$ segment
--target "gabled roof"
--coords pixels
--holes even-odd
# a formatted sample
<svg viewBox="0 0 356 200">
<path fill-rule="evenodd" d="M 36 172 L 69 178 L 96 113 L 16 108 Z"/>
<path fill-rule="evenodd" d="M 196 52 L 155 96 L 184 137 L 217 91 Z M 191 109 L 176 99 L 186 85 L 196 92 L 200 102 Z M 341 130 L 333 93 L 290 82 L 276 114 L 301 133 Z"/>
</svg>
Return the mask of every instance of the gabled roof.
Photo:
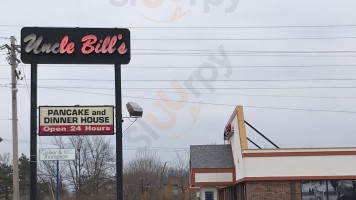
<svg viewBox="0 0 356 200">
<path fill-rule="evenodd" d="M 233 156 L 232 153 L 231 146 L 229 145 L 191 145 L 190 147 L 190 151 L 191 169 L 225 169 L 234 168 Z"/>
</svg>

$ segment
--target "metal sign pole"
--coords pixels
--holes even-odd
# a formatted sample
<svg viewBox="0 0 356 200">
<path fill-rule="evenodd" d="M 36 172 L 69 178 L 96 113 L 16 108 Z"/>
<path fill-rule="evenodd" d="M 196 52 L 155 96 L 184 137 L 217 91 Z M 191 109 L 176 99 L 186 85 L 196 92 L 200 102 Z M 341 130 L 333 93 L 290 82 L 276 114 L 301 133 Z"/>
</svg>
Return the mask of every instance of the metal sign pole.
<svg viewBox="0 0 356 200">
<path fill-rule="evenodd" d="M 116 120 L 116 171 L 117 193 L 117 200 L 123 200 L 123 162 L 122 141 L 122 107 L 121 86 L 121 65 L 119 64 L 115 64 L 115 98 Z"/>
<path fill-rule="evenodd" d="M 56 196 L 56 200 L 60 199 L 58 198 L 59 196 L 59 160 L 57 160 L 57 178 L 56 176 L 57 181 L 56 179 L 57 185 Z"/>
<path fill-rule="evenodd" d="M 31 64 L 31 110 L 30 129 L 31 131 L 30 136 L 30 200 L 37 200 L 37 64 Z"/>
</svg>

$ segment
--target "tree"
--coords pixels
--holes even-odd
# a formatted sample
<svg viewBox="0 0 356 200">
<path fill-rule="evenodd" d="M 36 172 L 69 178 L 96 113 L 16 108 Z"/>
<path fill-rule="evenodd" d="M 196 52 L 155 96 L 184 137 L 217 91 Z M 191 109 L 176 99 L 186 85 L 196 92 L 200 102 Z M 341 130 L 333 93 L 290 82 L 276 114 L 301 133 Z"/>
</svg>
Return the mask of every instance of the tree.
<svg viewBox="0 0 356 200">
<path fill-rule="evenodd" d="M 27 195 L 29 194 L 30 178 L 30 163 L 29 159 L 26 155 L 22 154 L 19 159 L 19 177 L 20 181 L 19 182 L 20 187 L 20 191 L 22 195 Z"/>
<path fill-rule="evenodd" d="M 142 150 L 137 152 L 135 159 L 128 162 L 124 167 L 124 189 L 125 199 L 132 200 L 138 200 L 149 195 L 151 199 L 159 199 L 158 191 L 161 186 L 162 175 L 161 173 L 163 169 L 163 163 L 158 155 L 154 152 Z"/>
<path fill-rule="evenodd" d="M 189 164 L 188 157 L 178 153 L 177 151 L 176 155 L 177 159 L 174 161 L 175 165 L 175 175 L 178 179 L 178 187 L 182 196 L 182 200 L 186 200 L 189 199 L 189 168 L 190 170 Z"/>
<path fill-rule="evenodd" d="M 83 174 L 84 162 L 83 156 L 87 151 L 86 147 L 84 144 L 84 136 L 72 136 L 67 139 L 70 140 L 66 143 L 63 139 L 62 137 L 55 137 L 53 143 L 59 147 L 60 148 L 74 148 L 76 151 L 76 159 L 72 161 L 66 161 L 65 164 L 64 164 L 67 170 L 66 171 L 63 178 L 66 180 L 75 192 L 75 193 L 78 197 L 82 193 L 82 183 L 84 172 Z"/>
<path fill-rule="evenodd" d="M 56 180 L 57 174 L 57 161 L 42 161 L 38 163 L 37 171 L 38 179 L 38 186 L 39 190 L 38 197 L 39 199 L 43 199 L 47 197 L 47 196 L 51 196 L 52 197 L 56 192 L 57 184 Z M 58 174 L 59 178 L 59 195 L 62 196 L 68 193 L 68 192 L 64 183 L 63 182 L 63 174 L 65 173 L 66 169 L 60 165 Z"/>
<path fill-rule="evenodd" d="M 85 187 L 86 187 L 88 193 L 91 193 L 94 197 L 98 195 L 100 190 L 105 188 L 105 184 L 112 176 L 108 172 L 115 166 L 111 163 L 115 161 L 115 157 L 112 150 L 114 149 L 110 144 L 110 140 L 105 140 L 104 137 L 95 136 L 90 138 L 88 136 L 84 142 L 88 149 L 87 153 L 85 153 L 83 159 L 87 177 L 86 178 L 86 183 Z"/>
<path fill-rule="evenodd" d="M 12 192 L 13 181 L 12 180 L 12 175 L 13 173 L 12 166 L 10 163 L 10 154 L 6 153 L 8 154 L 0 154 L 0 197 L 6 198 L 5 199 L 5 200 L 9 200 L 11 198 L 9 197 Z"/>
<path fill-rule="evenodd" d="M 189 164 L 187 155 L 177 153 L 176 159 L 172 161 L 162 162 L 161 158 L 154 152 L 143 149 L 143 150 L 138 151 L 135 157 L 124 165 L 124 199 L 131 200 L 151 199 L 158 200 L 171 200 L 176 199 L 185 200 L 189 200 Z"/>
<path fill-rule="evenodd" d="M 67 143 L 60 137 L 55 137 L 53 143 L 60 148 L 72 148 L 76 149 L 76 153 L 77 155 L 75 160 L 65 162 L 66 171 L 64 172 L 63 177 L 69 184 L 74 191 L 75 191 L 76 199 L 91 199 L 89 198 L 98 199 L 98 195 L 105 195 L 101 198 L 109 199 L 110 193 L 106 192 L 109 188 L 107 183 L 112 181 L 112 177 L 114 177 L 113 169 L 116 166 L 112 163 L 116 160 L 113 151 L 114 148 L 111 146 L 110 141 L 101 136 L 70 136 Z"/>
</svg>

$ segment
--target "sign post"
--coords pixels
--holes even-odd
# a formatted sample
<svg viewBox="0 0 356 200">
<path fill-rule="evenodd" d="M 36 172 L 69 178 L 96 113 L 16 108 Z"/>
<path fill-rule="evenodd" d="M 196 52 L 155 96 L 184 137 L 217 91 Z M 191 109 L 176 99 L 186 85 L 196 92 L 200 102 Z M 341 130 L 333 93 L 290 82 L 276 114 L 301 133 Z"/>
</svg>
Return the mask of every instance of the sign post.
<svg viewBox="0 0 356 200">
<path fill-rule="evenodd" d="M 116 147 L 120 147 L 121 148 L 116 148 L 116 174 L 117 194 L 117 200 L 123 200 L 123 162 L 122 141 L 122 106 L 121 85 L 121 65 L 119 64 L 115 64 L 115 93 L 116 115 Z"/>
<path fill-rule="evenodd" d="M 37 64 L 31 64 L 31 106 L 30 133 L 30 200 L 37 200 L 37 68 Z"/>
<path fill-rule="evenodd" d="M 30 166 L 30 200 L 37 200 L 37 64 L 111 64 L 115 65 L 115 100 L 116 122 L 116 158 L 117 172 L 116 176 L 117 184 L 117 200 L 123 200 L 122 147 L 122 110 L 121 87 L 121 64 L 128 64 L 131 58 L 130 49 L 130 31 L 127 29 L 111 28 L 113 29 L 103 28 L 54 28 L 32 27 L 24 27 L 21 31 L 21 59 L 24 63 L 31 64 L 31 135 Z"/>
<path fill-rule="evenodd" d="M 57 187 L 56 192 L 56 200 L 59 200 L 59 161 L 58 159 L 56 165 L 57 163 L 57 171 L 56 182 L 57 186 L 56 189 Z"/>
<path fill-rule="evenodd" d="M 59 160 L 66 161 L 75 160 L 75 149 L 41 149 L 40 152 L 40 160 L 43 161 L 56 161 L 56 167 L 57 165 L 56 173 L 57 171 L 56 178 L 56 200 L 60 199 L 59 198 Z"/>
</svg>

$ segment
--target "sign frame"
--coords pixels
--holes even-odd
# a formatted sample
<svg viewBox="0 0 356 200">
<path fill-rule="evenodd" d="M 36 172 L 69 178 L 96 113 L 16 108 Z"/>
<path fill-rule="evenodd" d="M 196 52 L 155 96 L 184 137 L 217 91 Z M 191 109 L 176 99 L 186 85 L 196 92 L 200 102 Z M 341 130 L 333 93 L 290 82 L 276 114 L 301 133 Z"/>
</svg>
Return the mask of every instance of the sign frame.
<svg viewBox="0 0 356 200">
<path fill-rule="evenodd" d="M 53 28 L 47 27 L 25 27 L 21 29 L 21 59 L 23 63 L 30 64 L 112 64 L 128 64 L 131 59 L 130 33 L 129 29 L 123 28 L 73 28 L 57 27 Z"/>
<path fill-rule="evenodd" d="M 93 106 L 49 106 L 45 105 L 47 106 L 39 106 L 39 116 L 38 125 L 39 129 L 38 134 L 40 136 L 71 136 L 90 135 L 101 136 L 108 135 L 114 135 L 115 133 L 114 126 L 115 128 L 115 107 L 111 105 Z M 58 133 L 48 134 L 46 133 L 44 134 L 40 132 L 41 122 L 41 113 L 40 111 L 41 107 L 54 108 L 84 108 L 82 107 L 88 108 L 92 107 L 99 108 L 101 107 L 106 108 L 112 108 L 112 123 L 113 121 L 112 128 L 113 126 L 112 132 L 108 133 L 63 133 Z M 75 126 L 74 124 L 73 126 Z"/>
</svg>

